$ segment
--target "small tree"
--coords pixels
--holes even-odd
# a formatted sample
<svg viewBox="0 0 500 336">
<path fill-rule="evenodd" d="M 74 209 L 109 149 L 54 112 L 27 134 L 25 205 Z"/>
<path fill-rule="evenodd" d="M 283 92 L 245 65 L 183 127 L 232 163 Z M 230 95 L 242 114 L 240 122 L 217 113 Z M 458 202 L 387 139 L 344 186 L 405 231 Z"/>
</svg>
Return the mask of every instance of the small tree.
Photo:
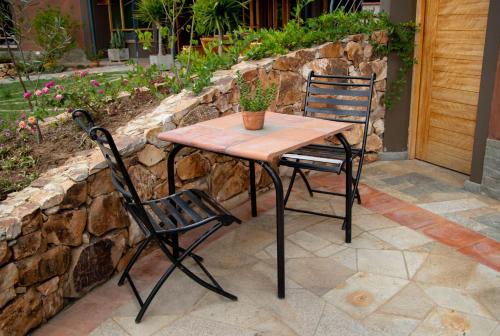
<svg viewBox="0 0 500 336">
<path fill-rule="evenodd" d="M 36 32 L 36 40 L 38 44 L 43 50 L 44 62 L 45 60 L 44 67 L 49 70 L 55 66 L 65 53 L 73 49 L 76 45 L 73 35 L 74 30 L 77 24 L 69 15 L 61 13 L 59 9 L 49 7 L 38 12 L 34 19 L 34 25 Z"/>
</svg>

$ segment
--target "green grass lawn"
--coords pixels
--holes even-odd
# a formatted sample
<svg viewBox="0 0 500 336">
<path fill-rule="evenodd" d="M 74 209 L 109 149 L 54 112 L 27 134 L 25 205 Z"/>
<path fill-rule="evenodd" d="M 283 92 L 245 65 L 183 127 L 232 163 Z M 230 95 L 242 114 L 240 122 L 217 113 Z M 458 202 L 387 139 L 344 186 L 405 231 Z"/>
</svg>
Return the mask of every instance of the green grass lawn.
<svg viewBox="0 0 500 336">
<path fill-rule="evenodd" d="M 4 128 L 9 124 L 15 121 L 23 111 L 27 111 L 29 108 L 27 101 L 23 97 L 23 90 L 19 82 L 12 82 L 14 83 L 0 84 L 0 119 L 4 121 L 0 125 L 0 130 Z M 59 79 L 46 79 L 37 81 L 35 80 L 25 82 L 28 89 L 32 92 L 37 88 L 42 89 L 45 83 L 52 80 L 59 85 L 64 85 L 69 79 Z M 127 74 L 124 72 L 112 72 L 108 73 L 103 73 L 101 77 L 103 81 L 114 80 L 118 79 Z M 54 111 L 54 115 L 61 113 L 61 111 Z"/>
</svg>

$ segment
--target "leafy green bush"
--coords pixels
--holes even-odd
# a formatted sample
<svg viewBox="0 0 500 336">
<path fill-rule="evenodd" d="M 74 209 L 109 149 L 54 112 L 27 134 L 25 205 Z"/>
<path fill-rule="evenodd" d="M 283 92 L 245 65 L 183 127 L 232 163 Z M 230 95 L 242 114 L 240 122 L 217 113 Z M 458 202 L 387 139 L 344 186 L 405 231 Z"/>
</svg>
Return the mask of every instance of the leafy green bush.
<svg viewBox="0 0 500 336">
<path fill-rule="evenodd" d="M 36 33 L 36 41 L 43 50 L 44 55 L 46 59 L 46 63 L 50 66 L 54 64 L 67 52 L 75 47 L 75 41 L 73 34 L 77 24 L 69 15 L 61 13 L 59 9 L 49 7 L 38 12 L 34 19 L 34 25 Z"/>
</svg>

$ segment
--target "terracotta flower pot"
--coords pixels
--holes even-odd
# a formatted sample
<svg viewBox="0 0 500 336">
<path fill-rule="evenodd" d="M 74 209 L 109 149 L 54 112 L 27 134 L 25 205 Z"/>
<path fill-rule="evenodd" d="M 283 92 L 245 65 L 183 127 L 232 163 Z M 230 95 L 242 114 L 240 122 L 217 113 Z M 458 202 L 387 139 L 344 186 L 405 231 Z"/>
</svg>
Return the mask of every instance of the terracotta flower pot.
<svg viewBox="0 0 500 336">
<path fill-rule="evenodd" d="M 243 111 L 242 114 L 244 126 L 247 130 L 258 130 L 262 129 L 264 125 L 265 115 L 265 111 L 253 112 L 247 111 Z"/>
</svg>

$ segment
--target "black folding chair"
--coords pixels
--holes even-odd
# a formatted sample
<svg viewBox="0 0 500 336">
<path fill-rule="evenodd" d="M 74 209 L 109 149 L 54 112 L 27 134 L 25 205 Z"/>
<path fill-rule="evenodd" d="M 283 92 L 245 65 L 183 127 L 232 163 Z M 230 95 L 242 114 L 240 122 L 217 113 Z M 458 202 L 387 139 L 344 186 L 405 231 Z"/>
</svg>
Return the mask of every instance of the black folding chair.
<svg viewBox="0 0 500 336">
<path fill-rule="evenodd" d="M 343 219 L 343 228 L 346 232 L 346 242 L 351 242 L 351 220 L 352 207 L 355 197 L 361 204 L 361 199 L 358 186 L 361 175 L 367 139 L 372 96 L 375 76 L 367 77 L 361 77 L 330 75 L 316 75 L 312 70 L 308 76 L 304 112 L 304 116 L 314 117 L 348 123 L 363 124 L 364 128 L 362 142 L 360 148 L 354 148 L 350 145 L 342 134 L 336 135 L 342 146 L 323 144 L 312 144 L 283 155 L 279 163 L 280 165 L 294 168 L 284 201 L 286 210 L 294 211 L 327 217 Z M 301 176 L 311 197 L 316 193 L 346 197 L 346 211 L 345 216 L 317 212 L 304 209 L 291 208 L 286 206 L 296 178 L 297 174 Z M 346 192 L 342 193 L 313 189 L 302 169 L 335 173 L 337 174 L 346 173 Z M 359 158 L 358 166 L 355 176 L 351 176 L 352 166 L 354 158 Z M 350 156 L 351 160 L 345 160 Z"/>
<path fill-rule="evenodd" d="M 148 307 L 162 285 L 177 267 L 193 280 L 204 287 L 232 300 L 237 300 L 237 297 L 223 290 L 214 278 L 202 264 L 203 258 L 193 252 L 200 244 L 221 228 L 235 222 L 242 223 L 239 219 L 233 216 L 213 199 L 203 191 L 192 189 L 182 191 L 163 198 L 145 201 L 141 201 L 124 164 L 110 132 L 104 128 L 95 126 L 88 112 L 81 110 L 76 110 L 71 114 L 74 120 L 98 145 L 110 168 L 113 185 L 123 197 L 125 207 L 137 223 L 144 233 L 146 238 L 141 242 L 117 283 L 121 286 L 127 279 L 141 307 L 135 321 L 139 323 Z M 140 255 L 151 241 L 156 243 L 164 254 L 172 263 L 163 274 L 144 302 L 130 276 L 130 271 Z M 183 233 L 204 226 L 208 227 L 192 244 L 185 248 L 179 247 L 179 234 Z M 200 278 L 187 268 L 182 262 L 188 256 L 192 258 L 205 274 L 211 283 Z"/>
</svg>

